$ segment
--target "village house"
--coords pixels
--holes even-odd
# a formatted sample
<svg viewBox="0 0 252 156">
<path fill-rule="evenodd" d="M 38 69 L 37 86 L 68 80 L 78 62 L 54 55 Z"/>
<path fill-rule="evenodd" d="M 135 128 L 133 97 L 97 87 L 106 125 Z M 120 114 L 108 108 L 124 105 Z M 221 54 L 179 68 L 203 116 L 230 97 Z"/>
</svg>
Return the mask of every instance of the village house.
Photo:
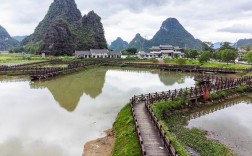
<svg viewBox="0 0 252 156">
<path fill-rule="evenodd" d="M 78 58 L 121 58 L 121 52 L 115 51 L 110 51 L 106 49 L 90 49 L 90 51 L 75 51 L 75 56 Z"/>
<path fill-rule="evenodd" d="M 153 53 L 147 53 L 143 51 L 141 51 L 137 53 L 137 56 L 140 58 L 160 58 L 159 54 Z"/>
<path fill-rule="evenodd" d="M 154 46 L 151 48 L 150 49 L 150 54 L 155 54 L 156 57 L 158 54 L 158 57 L 163 58 L 174 58 L 176 54 L 178 57 L 182 57 L 184 56 L 183 49 L 177 46 L 167 45 L 162 45 L 158 46 Z"/>
</svg>

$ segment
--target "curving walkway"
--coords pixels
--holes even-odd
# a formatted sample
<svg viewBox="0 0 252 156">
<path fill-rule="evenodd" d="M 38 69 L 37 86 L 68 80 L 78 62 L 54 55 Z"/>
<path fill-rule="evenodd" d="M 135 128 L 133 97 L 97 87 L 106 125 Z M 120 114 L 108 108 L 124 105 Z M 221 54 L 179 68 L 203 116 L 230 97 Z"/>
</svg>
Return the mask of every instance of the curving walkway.
<svg viewBox="0 0 252 156">
<path fill-rule="evenodd" d="M 134 112 L 135 114 L 135 118 L 137 121 L 142 139 L 144 148 L 147 156 L 165 156 L 169 155 L 166 147 L 164 147 L 164 145 L 160 138 L 160 136 L 157 129 L 153 126 L 153 123 L 149 115 L 148 114 L 146 107 L 145 109 L 145 104 L 144 102 L 140 102 L 133 105 Z"/>
</svg>

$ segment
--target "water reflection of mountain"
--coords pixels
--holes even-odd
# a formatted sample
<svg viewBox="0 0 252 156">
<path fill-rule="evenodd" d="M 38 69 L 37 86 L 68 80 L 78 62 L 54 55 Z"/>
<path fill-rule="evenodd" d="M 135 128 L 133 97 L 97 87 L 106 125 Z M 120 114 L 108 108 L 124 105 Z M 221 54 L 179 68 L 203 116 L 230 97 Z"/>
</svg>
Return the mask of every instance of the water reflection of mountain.
<svg viewBox="0 0 252 156">
<path fill-rule="evenodd" d="M 108 69 L 101 68 L 97 68 L 95 69 L 91 69 L 87 71 L 82 72 L 61 77 L 48 81 L 31 83 L 31 87 L 34 88 L 47 88 L 51 93 L 56 101 L 64 108 L 69 111 L 74 111 L 79 102 L 80 98 L 83 94 L 84 93 L 94 99 L 99 95 L 102 93 L 102 89 L 104 85 L 105 81 L 105 77 L 107 70 Z"/>
<path fill-rule="evenodd" d="M 159 75 L 160 80 L 164 85 L 169 86 L 170 86 L 176 83 L 177 82 L 179 84 L 181 84 L 185 82 L 185 75 L 180 74 L 182 73 L 172 72 L 160 72 Z"/>
</svg>

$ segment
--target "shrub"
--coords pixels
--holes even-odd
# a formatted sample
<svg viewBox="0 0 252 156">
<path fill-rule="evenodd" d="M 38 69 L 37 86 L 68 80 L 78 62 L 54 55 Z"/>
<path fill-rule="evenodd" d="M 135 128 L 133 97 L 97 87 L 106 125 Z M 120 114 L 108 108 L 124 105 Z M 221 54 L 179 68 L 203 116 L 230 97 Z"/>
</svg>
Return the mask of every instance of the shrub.
<svg viewBox="0 0 252 156">
<path fill-rule="evenodd" d="M 176 60 L 176 63 L 179 65 L 185 65 L 187 60 L 185 59 L 180 58 Z"/>
</svg>

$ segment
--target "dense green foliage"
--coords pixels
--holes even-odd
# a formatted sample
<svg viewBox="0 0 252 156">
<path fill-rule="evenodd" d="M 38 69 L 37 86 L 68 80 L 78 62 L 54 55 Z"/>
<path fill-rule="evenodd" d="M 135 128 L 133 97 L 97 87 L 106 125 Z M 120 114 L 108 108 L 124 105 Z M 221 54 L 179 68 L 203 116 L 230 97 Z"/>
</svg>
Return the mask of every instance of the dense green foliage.
<svg viewBox="0 0 252 156">
<path fill-rule="evenodd" d="M 250 51 L 246 53 L 245 54 L 244 58 L 247 62 L 252 63 L 252 51 Z"/>
<path fill-rule="evenodd" d="M 242 86 L 239 86 L 234 89 L 225 90 L 221 91 L 218 91 L 214 93 L 210 94 L 209 98 L 212 100 L 221 99 L 226 98 L 228 96 L 232 95 L 236 93 L 242 93 L 247 92 L 249 91 L 249 87 L 245 85 L 240 85 Z"/>
<path fill-rule="evenodd" d="M 230 49 L 235 50 L 235 48 L 233 46 L 232 47 L 230 42 L 223 42 L 221 45 L 220 50 Z"/>
<path fill-rule="evenodd" d="M 246 69 L 251 67 L 248 65 L 232 64 L 227 64 L 216 62 L 206 62 L 202 63 L 198 61 L 200 60 L 186 60 L 186 64 L 184 65 L 191 65 L 203 67 L 212 68 L 221 68 L 236 69 Z M 177 59 L 164 59 L 164 62 L 170 65 L 177 64 Z"/>
<path fill-rule="evenodd" d="M 202 51 L 208 51 L 213 52 L 214 51 L 213 46 L 211 43 L 203 42 L 202 43 Z M 208 45 L 211 44 L 210 46 Z"/>
<path fill-rule="evenodd" d="M 198 58 L 199 62 L 201 62 L 201 63 L 210 61 L 211 57 L 211 52 L 207 51 L 202 51 L 204 52 L 201 52 L 200 56 Z"/>
<path fill-rule="evenodd" d="M 197 50 L 193 49 L 186 49 L 185 52 L 185 57 L 187 58 L 196 59 L 199 54 Z"/>
<path fill-rule="evenodd" d="M 112 153 L 113 156 L 124 156 L 122 155 L 129 156 L 137 156 L 141 155 L 140 152 L 140 146 L 138 142 L 137 134 L 136 134 L 134 122 L 131 113 L 130 105 L 128 103 L 119 113 L 115 122 L 114 123 L 113 128 L 115 131 L 116 138 Z"/>
<path fill-rule="evenodd" d="M 163 119 L 165 119 L 170 116 L 173 112 L 175 110 L 183 108 L 183 107 L 186 103 L 186 100 L 183 98 L 177 98 L 172 101 L 168 101 L 170 102 L 163 101 L 159 102 L 154 105 L 152 105 L 152 108 L 158 118 Z"/>
<path fill-rule="evenodd" d="M 221 59 L 223 62 L 227 62 L 227 65 L 230 61 L 231 62 L 235 63 L 234 62 L 237 57 L 237 54 L 234 49 L 223 49 L 225 50 L 222 50 L 218 53 L 221 53 Z"/>
<path fill-rule="evenodd" d="M 137 53 L 137 49 L 135 48 L 129 48 L 125 50 L 129 55 L 135 55 Z"/>
</svg>

